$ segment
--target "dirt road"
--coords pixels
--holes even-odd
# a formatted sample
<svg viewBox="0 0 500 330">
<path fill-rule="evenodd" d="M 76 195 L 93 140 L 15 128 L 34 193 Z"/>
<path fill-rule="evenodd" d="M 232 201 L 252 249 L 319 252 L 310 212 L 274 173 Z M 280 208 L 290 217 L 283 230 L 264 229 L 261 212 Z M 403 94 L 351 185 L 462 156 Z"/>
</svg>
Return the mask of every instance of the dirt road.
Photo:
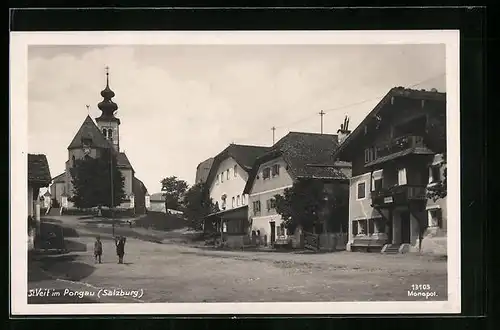
<svg viewBox="0 0 500 330">
<path fill-rule="evenodd" d="M 297 301 L 383 301 L 406 300 L 447 300 L 447 267 L 445 261 L 426 256 L 408 255 L 390 255 L 343 252 L 323 254 L 307 254 L 205 250 L 176 243 L 160 244 L 131 238 L 127 240 L 125 264 L 118 264 L 113 241 L 107 237 L 103 237 L 103 264 L 95 264 L 91 255 L 93 238 L 89 236 L 80 236 L 77 240 L 87 246 L 87 252 L 72 253 L 64 259 L 40 260 L 38 265 L 52 278 L 42 282 L 33 281 L 29 283 L 30 289 L 56 287 L 61 291 L 67 286 L 76 291 L 94 292 L 93 301 L 98 302 L 274 302 Z M 417 284 L 429 285 L 432 295 L 425 297 L 409 297 L 408 292 Z M 97 293 L 104 290 L 113 291 L 114 295 L 96 297 Z M 79 232 L 89 234 L 93 229 L 75 227 Z M 41 297 L 36 302 L 44 302 Z"/>
</svg>

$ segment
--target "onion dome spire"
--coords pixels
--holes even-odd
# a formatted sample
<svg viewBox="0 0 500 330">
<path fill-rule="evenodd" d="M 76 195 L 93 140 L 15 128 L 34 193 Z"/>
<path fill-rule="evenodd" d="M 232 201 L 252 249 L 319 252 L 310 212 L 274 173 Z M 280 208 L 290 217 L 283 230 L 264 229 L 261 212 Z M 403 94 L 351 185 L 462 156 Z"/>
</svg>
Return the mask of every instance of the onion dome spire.
<svg viewBox="0 0 500 330">
<path fill-rule="evenodd" d="M 99 104 L 98 102 L 98 107 L 102 112 L 100 118 L 107 118 L 109 119 L 114 118 L 114 112 L 118 109 L 118 105 L 112 101 L 112 99 L 115 95 L 115 93 L 110 89 L 109 84 L 109 67 L 106 67 L 106 85 L 105 89 L 101 91 L 101 95 L 103 98 L 103 102 L 102 100 Z"/>
</svg>

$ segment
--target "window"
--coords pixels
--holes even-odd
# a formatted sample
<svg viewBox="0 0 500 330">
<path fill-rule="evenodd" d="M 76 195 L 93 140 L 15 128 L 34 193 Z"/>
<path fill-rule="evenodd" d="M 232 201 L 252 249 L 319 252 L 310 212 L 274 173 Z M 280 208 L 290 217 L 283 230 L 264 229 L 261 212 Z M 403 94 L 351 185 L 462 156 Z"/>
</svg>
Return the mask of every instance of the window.
<svg viewBox="0 0 500 330">
<path fill-rule="evenodd" d="M 359 182 L 357 186 L 357 199 L 364 199 L 366 196 L 366 183 L 364 182 Z"/>
<path fill-rule="evenodd" d="M 221 183 L 224 182 L 224 178 L 223 180 L 224 176 L 224 172 L 223 171 L 220 175 L 221 179 Z"/>
<path fill-rule="evenodd" d="M 260 214 L 260 201 L 254 201 L 253 204 L 253 209 L 255 215 Z"/>
<path fill-rule="evenodd" d="M 240 195 L 237 195 L 236 204 L 236 206 L 240 206 Z"/>
<path fill-rule="evenodd" d="M 355 236 L 358 234 L 358 225 L 359 227 L 358 221 L 352 221 L 352 235 Z"/>
<path fill-rule="evenodd" d="M 376 218 L 375 220 L 374 218 L 375 224 L 375 232 L 378 233 L 385 233 L 386 229 L 384 220 L 381 218 Z"/>
<path fill-rule="evenodd" d="M 376 192 L 381 191 L 382 187 L 382 178 L 376 178 L 378 179 L 374 179 L 373 184 L 372 190 Z"/>
<path fill-rule="evenodd" d="M 229 171 L 230 173 L 229 168 L 226 172 L 226 179 L 229 180 L 230 176 L 230 175 Z"/>
<path fill-rule="evenodd" d="M 222 203 L 221 205 L 223 210 L 227 209 L 226 208 L 226 195 L 223 195 L 221 198 Z"/>
<path fill-rule="evenodd" d="M 370 235 L 374 233 L 375 231 L 375 219 L 369 219 L 368 222 L 368 234 Z"/>
<path fill-rule="evenodd" d="M 359 221 L 358 230 L 358 235 L 366 235 L 367 233 L 367 220 L 361 220 Z"/>
<path fill-rule="evenodd" d="M 370 162 L 374 160 L 375 153 L 374 152 L 374 148 L 370 147 L 372 148 L 369 148 L 365 149 L 365 163 L 366 163 Z"/>
<path fill-rule="evenodd" d="M 398 170 L 398 185 L 406 185 L 407 183 L 407 181 L 406 168 L 402 168 Z"/>
<path fill-rule="evenodd" d="M 232 200 L 232 208 L 236 207 L 235 206 L 235 198 L 233 195 Z"/>
<path fill-rule="evenodd" d="M 241 198 L 241 204 L 244 205 L 245 205 L 245 195 L 242 195 Z"/>
<path fill-rule="evenodd" d="M 280 237 L 285 236 L 285 228 L 284 223 L 281 223 L 277 228 L 277 236 Z"/>
<path fill-rule="evenodd" d="M 429 183 L 435 183 L 441 181 L 441 175 L 440 166 L 438 165 L 434 165 L 429 168 Z"/>
<path fill-rule="evenodd" d="M 72 166 L 75 166 L 75 157 L 73 154 L 72 159 Z"/>
<path fill-rule="evenodd" d="M 438 228 L 442 228 L 442 210 L 439 208 L 435 208 L 437 209 L 432 209 L 428 211 L 428 226 L 431 227 Z"/>
<path fill-rule="evenodd" d="M 273 209 L 275 209 L 276 205 L 276 202 L 274 198 L 270 199 L 269 198 L 266 202 L 266 206 L 268 211 L 269 211 Z"/>
<path fill-rule="evenodd" d="M 107 131 L 104 127 L 102 130 L 102 134 L 103 134 L 106 139 L 107 137 Z"/>
<path fill-rule="evenodd" d="M 218 184 L 220 180 L 219 173 L 216 178 L 216 184 Z"/>
<path fill-rule="evenodd" d="M 272 167 L 272 174 L 273 178 L 274 176 L 278 176 L 279 174 L 280 165 L 278 164 L 274 164 Z"/>
<path fill-rule="evenodd" d="M 270 168 L 265 168 L 263 171 L 263 179 L 265 180 L 270 178 Z"/>
<path fill-rule="evenodd" d="M 112 132 L 113 133 L 112 129 L 108 129 L 108 138 L 111 139 L 112 139 L 112 134 L 113 136 Z"/>
<path fill-rule="evenodd" d="M 233 172 L 234 177 L 237 177 L 237 165 L 234 165 Z"/>
</svg>

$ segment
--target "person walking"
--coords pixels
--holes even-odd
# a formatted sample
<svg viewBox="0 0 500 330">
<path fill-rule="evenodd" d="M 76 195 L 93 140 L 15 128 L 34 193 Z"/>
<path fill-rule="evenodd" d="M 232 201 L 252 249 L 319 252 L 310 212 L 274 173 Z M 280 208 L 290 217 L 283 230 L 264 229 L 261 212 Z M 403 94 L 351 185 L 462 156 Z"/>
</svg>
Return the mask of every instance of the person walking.
<svg viewBox="0 0 500 330">
<path fill-rule="evenodd" d="M 95 262 L 101 264 L 101 258 L 103 250 L 102 243 L 100 239 L 100 236 L 97 236 L 94 245 L 94 252 Z"/>
<path fill-rule="evenodd" d="M 115 238 L 116 250 L 118 257 L 119 260 L 118 261 L 119 264 L 123 264 L 123 258 L 125 253 L 124 248 L 126 240 L 126 238 L 122 236 Z"/>
</svg>

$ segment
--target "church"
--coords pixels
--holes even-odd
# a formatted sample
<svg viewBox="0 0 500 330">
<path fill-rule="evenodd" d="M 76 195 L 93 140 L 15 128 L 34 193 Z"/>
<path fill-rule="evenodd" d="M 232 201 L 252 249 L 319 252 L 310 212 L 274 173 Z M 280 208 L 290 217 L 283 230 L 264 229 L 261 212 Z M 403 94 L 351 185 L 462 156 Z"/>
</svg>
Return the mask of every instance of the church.
<svg viewBox="0 0 500 330">
<path fill-rule="evenodd" d="M 103 99 L 98 105 L 101 115 L 94 120 L 88 114 L 74 137 L 68 147 L 68 159 L 65 164 L 65 172 L 53 178 L 50 190 L 52 201 L 56 200 L 63 210 L 71 210 L 75 208 L 71 200 L 72 191 L 73 191 L 70 169 L 74 165 L 76 160 L 89 156 L 94 158 L 99 156 L 110 149 L 115 153 L 117 160 L 117 165 L 124 179 L 124 184 L 125 198 L 117 208 L 131 214 L 145 214 L 149 195 L 146 188 L 142 181 L 135 177 L 135 173 L 134 169 L 125 153 L 120 151 L 120 119 L 115 116 L 118 106 L 112 99 L 116 94 L 110 89 L 109 82 L 109 73 L 107 70 L 106 75 L 106 88 L 100 92 Z"/>
</svg>

